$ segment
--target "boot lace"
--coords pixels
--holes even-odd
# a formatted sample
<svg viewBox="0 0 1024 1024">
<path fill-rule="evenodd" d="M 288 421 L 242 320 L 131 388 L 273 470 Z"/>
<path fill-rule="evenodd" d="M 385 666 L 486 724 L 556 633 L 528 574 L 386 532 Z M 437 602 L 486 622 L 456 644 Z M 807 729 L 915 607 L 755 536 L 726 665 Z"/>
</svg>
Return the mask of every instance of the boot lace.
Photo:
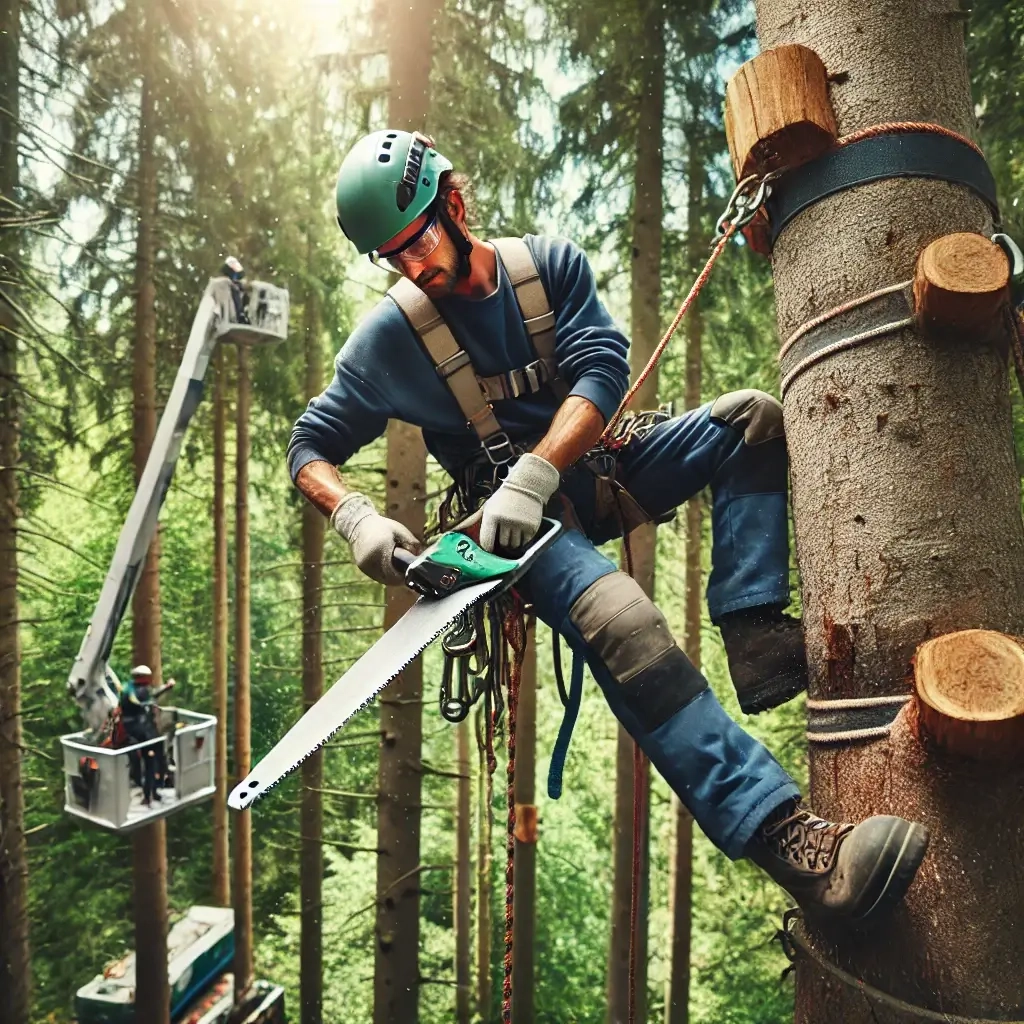
<svg viewBox="0 0 1024 1024">
<path fill-rule="evenodd" d="M 761 837 L 764 843 L 778 855 L 800 869 L 826 874 L 831 869 L 843 839 L 855 827 L 851 824 L 830 822 L 815 815 L 805 808 L 797 807 L 793 812 L 763 827 Z"/>
</svg>

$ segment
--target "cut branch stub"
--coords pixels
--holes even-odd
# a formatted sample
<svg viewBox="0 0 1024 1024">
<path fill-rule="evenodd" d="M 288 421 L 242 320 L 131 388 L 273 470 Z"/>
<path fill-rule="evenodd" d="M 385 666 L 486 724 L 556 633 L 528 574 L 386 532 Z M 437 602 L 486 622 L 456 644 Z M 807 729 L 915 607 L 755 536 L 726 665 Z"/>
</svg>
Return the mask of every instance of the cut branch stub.
<svg viewBox="0 0 1024 1024">
<path fill-rule="evenodd" d="M 516 815 L 515 838 L 521 843 L 535 844 L 538 839 L 538 809 L 535 805 L 516 803 L 515 808 Z"/>
<path fill-rule="evenodd" d="M 981 760 L 1024 762 L 1024 649 L 1011 637 L 993 631 L 974 629 L 947 634 L 923 643 L 917 650 L 914 660 L 915 687 L 920 728 L 939 747 L 951 753 Z"/>
<path fill-rule="evenodd" d="M 919 256 L 914 279 L 914 298 L 919 323 L 923 331 L 937 335 L 965 332 L 987 336 L 999 330 L 999 312 L 1009 295 L 1009 263 L 1002 249 L 983 235 L 965 232 L 942 236 L 930 243 Z"/>
<path fill-rule="evenodd" d="M 817 54 L 805 46 L 794 44 L 769 49 L 742 65 L 726 86 L 725 126 L 734 172 L 738 181 L 751 174 L 800 165 L 832 149 L 837 135 L 837 126 L 829 98 L 826 69 Z"/>
</svg>

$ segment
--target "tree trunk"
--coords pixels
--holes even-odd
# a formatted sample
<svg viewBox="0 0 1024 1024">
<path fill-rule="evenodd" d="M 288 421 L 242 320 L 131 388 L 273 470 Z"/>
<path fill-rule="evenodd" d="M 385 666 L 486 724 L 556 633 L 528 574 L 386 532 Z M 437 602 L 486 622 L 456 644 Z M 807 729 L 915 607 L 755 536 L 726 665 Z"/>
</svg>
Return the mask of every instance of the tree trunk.
<svg viewBox="0 0 1024 1024">
<path fill-rule="evenodd" d="M 422 710 L 422 662 L 418 658 L 388 686 L 379 701 L 382 739 L 379 766 L 377 906 L 374 989 L 374 1024 L 415 1024 L 418 1018 L 419 961 L 419 863 L 420 853 Z M 432 26 L 436 0 L 400 4 L 391 0 L 389 26 L 390 96 L 389 126 L 409 130 L 423 129 L 428 116 Z M 421 537 L 425 524 L 425 450 L 419 429 L 393 420 L 387 430 L 386 515 L 403 523 Z M 411 606 L 415 595 L 406 587 L 387 589 L 384 628 L 389 629 Z"/>
<path fill-rule="evenodd" d="M 491 807 L 488 799 L 489 789 L 486 756 L 482 740 L 486 724 L 481 713 L 478 722 L 478 830 L 477 857 L 477 981 L 476 985 L 477 1003 L 477 1012 L 482 1024 L 488 1024 L 490 1017 L 492 988 L 491 983 L 491 850 L 492 832 Z"/>
<path fill-rule="evenodd" d="M 374 1024 L 395 1024 L 418 1021 L 419 886 L 421 796 L 422 698 L 422 662 L 418 658 L 388 686 L 379 700 L 382 739 L 379 768 L 378 856 Z M 419 536 L 424 529 L 425 455 L 420 430 L 393 420 L 388 429 L 387 506 L 384 514 L 403 523 Z M 415 594 L 402 586 L 387 591 L 384 628 L 389 629 L 414 602 Z"/>
<path fill-rule="evenodd" d="M 812 697 L 822 700 L 907 693 L 908 665 L 917 645 L 929 637 L 973 627 L 1024 634 L 1024 534 L 1013 454 L 1005 356 L 970 335 L 937 342 L 908 329 L 832 356 L 801 374 L 785 394 L 785 409 Z M 1015 1019 L 1024 1000 L 1024 935 L 1019 925 L 1024 798 L 1020 767 L 995 772 L 923 746 L 915 736 L 913 704 L 901 711 L 888 738 L 864 744 L 811 747 L 811 797 L 818 813 L 850 822 L 879 811 L 919 820 L 931 830 L 930 852 L 903 906 L 868 937 L 815 930 L 810 937 L 823 957 L 878 989 L 932 1011 L 983 1018 Z M 798 41 L 818 53 L 833 76 L 831 94 L 841 135 L 877 123 L 908 118 L 936 123 L 969 135 L 975 127 L 966 68 L 962 20 L 946 4 L 900 0 L 878 9 L 854 8 L 834 0 L 804 8 L 798 19 L 789 3 L 758 1 L 758 31 L 762 48 Z M 773 253 L 780 337 L 786 337 L 808 319 L 851 298 L 913 276 L 917 256 L 930 240 L 956 231 L 992 232 L 990 213 L 980 200 L 960 186 L 926 179 L 891 179 L 834 195 L 801 214 L 779 237 Z M 797 972 L 797 1021 L 914 1022 L 918 1016 L 884 1006 L 803 958 Z"/>
<path fill-rule="evenodd" d="M 248 498 L 249 426 L 251 389 L 249 365 L 250 353 L 245 343 L 238 343 L 236 427 L 235 618 L 234 770 L 236 783 L 247 776 L 251 767 L 250 643 L 250 558 Z M 240 1003 L 253 982 L 252 853 L 251 811 L 234 814 L 233 902 L 235 926 L 234 982 L 236 1004 Z"/>
<path fill-rule="evenodd" d="M 471 1024 L 471 940 L 472 922 L 471 905 L 472 873 L 471 844 L 471 796 L 472 780 L 469 753 L 469 722 L 465 721 L 456 726 L 456 770 L 459 775 L 457 783 L 455 862 L 453 894 L 453 917 L 455 937 L 456 1024 Z"/>
<path fill-rule="evenodd" d="M 0 1019 L 15 1024 L 28 1024 L 32 989 L 27 904 L 28 869 L 24 828 L 24 801 L 21 772 L 22 745 L 17 540 L 19 490 L 17 473 L 20 457 L 20 427 L 17 397 L 17 344 L 20 320 L 8 299 L 15 300 L 20 270 L 16 263 L 21 243 L 20 232 L 6 230 L 0 252 Z M 19 208 L 18 152 L 20 0 L 0 0 L 0 104 L 6 112 L 0 112 L 0 203 L 10 215 Z"/>
<path fill-rule="evenodd" d="M 140 17 L 143 74 L 140 111 L 138 165 L 138 220 L 136 262 L 136 311 L 133 362 L 133 446 L 135 482 L 139 483 L 156 432 L 156 334 L 154 266 L 157 205 L 157 178 L 155 148 L 156 114 L 152 77 L 155 28 L 150 17 Z M 133 869 L 137 990 L 135 998 L 136 1017 L 157 1024 L 169 1024 L 169 994 L 167 954 L 166 833 L 163 818 L 133 834 Z M 162 681 L 159 569 L 160 538 L 157 530 L 149 549 L 132 602 L 133 660 L 151 666 L 154 689 Z"/>
<path fill-rule="evenodd" d="M 302 763 L 300 898 L 301 927 L 300 968 L 301 1024 L 321 1024 L 323 995 L 323 934 L 322 885 L 324 868 L 322 840 L 323 820 L 322 796 L 323 778 L 323 751 L 321 747 Z M 303 508 L 302 531 L 303 669 L 303 704 L 306 711 L 317 702 L 323 693 L 322 609 L 324 517 L 313 505 L 306 503 Z M 323 390 L 324 363 L 321 342 L 319 306 L 315 288 L 310 286 L 307 291 L 305 305 L 305 391 L 307 400 L 316 396 Z M 314 274 L 314 241 L 311 228 L 307 232 L 307 275 L 311 280 Z M 315 124 L 311 130 L 311 137 L 315 137 Z"/>
<path fill-rule="evenodd" d="M 659 3 L 646 5 L 635 164 L 631 293 L 632 363 L 634 378 L 646 364 L 660 339 L 660 297 L 663 194 L 662 190 L 664 95 L 664 40 L 663 9 Z M 645 758 L 642 762 L 642 779 L 634 785 L 634 743 L 620 726 L 618 735 L 614 851 L 613 903 L 608 975 L 608 1024 L 625 1024 L 629 1018 L 630 928 L 634 866 L 634 844 L 639 844 L 638 910 L 632 944 L 635 963 L 635 1020 L 647 1020 L 647 909 L 649 885 L 649 817 L 646 795 L 649 791 L 649 768 Z M 633 531 L 629 539 L 634 577 L 649 596 L 654 597 L 656 550 L 656 527 L 648 524 Z M 657 407 L 658 375 L 654 369 L 634 398 L 633 409 L 640 410 Z M 634 836 L 634 792 L 644 793 L 638 836 Z"/>
<path fill-rule="evenodd" d="M 671 852 L 670 885 L 671 951 L 665 1015 L 666 1024 L 688 1024 L 692 919 L 692 848 L 693 818 L 677 797 L 673 794 L 674 840 Z M 702 495 L 696 495 L 686 504 L 685 555 L 685 652 L 696 668 L 701 667 L 701 621 L 703 586 L 701 561 L 702 539 Z M 702 216 L 705 167 L 700 125 L 692 125 L 688 134 L 688 187 L 687 266 L 695 275 L 705 258 L 706 244 L 702 234 Z M 698 298 L 688 313 L 685 394 L 685 409 L 694 409 L 701 404 L 702 350 L 703 321 Z"/>
<path fill-rule="evenodd" d="M 219 906 L 230 906 L 230 880 L 229 825 L 227 804 L 228 722 L 228 550 L 225 491 L 226 481 L 226 413 L 227 399 L 226 365 L 223 348 L 218 345 L 215 356 L 214 421 L 213 454 L 213 521 L 214 543 L 213 588 L 213 660 L 214 710 L 217 720 L 215 775 L 215 792 L 213 810 L 213 879 L 214 902 Z"/>
<path fill-rule="evenodd" d="M 527 634 L 527 644 L 517 707 L 515 774 L 515 802 L 517 806 L 517 834 L 515 844 L 515 863 L 513 923 L 512 1024 L 532 1024 L 535 1019 L 535 999 L 536 867 L 537 850 L 535 793 L 537 693 L 536 620 L 532 619 Z"/>
</svg>

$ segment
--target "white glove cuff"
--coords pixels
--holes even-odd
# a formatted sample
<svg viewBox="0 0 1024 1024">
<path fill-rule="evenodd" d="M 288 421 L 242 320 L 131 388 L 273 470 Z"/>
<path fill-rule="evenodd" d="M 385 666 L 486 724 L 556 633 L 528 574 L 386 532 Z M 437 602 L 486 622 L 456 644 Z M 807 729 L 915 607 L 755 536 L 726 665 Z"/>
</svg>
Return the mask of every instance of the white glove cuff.
<svg viewBox="0 0 1024 1024">
<path fill-rule="evenodd" d="M 376 515 L 376 510 L 368 497 L 359 492 L 351 492 L 343 497 L 335 507 L 330 516 L 330 524 L 345 540 L 351 543 L 354 532 L 358 524 L 368 516 Z"/>
<path fill-rule="evenodd" d="M 545 459 L 527 452 L 515 463 L 503 484 L 512 489 L 540 497 L 542 505 L 546 503 L 557 490 L 560 482 L 560 472 Z"/>
</svg>

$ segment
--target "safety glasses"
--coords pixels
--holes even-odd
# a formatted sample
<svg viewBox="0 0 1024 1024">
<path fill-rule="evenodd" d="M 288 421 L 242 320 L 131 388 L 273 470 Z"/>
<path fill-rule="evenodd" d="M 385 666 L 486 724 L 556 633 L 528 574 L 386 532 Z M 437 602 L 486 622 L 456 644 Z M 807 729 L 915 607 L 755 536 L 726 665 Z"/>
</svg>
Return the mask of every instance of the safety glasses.
<svg viewBox="0 0 1024 1024">
<path fill-rule="evenodd" d="M 408 264 L 422 262 L 435 251 L 441 240 L 442 231 L 435 210 L 420 229 L 405 243 L 397 249 L 384 252 L 376 250 L 369 253 L 370 260 L 377 266 L 387 263 L 389 267 L 399 273 L 403 273 Z"/>
</svg>

